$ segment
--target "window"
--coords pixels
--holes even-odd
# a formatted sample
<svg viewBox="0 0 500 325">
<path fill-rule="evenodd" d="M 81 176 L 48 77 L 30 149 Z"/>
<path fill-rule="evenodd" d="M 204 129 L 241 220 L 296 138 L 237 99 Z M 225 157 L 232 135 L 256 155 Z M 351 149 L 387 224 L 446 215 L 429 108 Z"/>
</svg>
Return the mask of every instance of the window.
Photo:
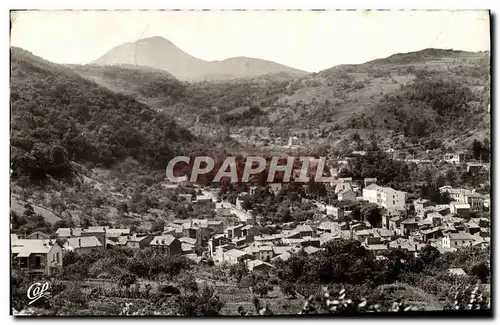
<svg viewBox="0 0 500 325">
<path fill-rule="evenodd" d="M 23 268 L 27 268 L 28 266 L 28 258 L 24 257 L 21 257 L 20 260 L 20 267 Z"/>
<path fill-rule="evenodd" d="M 34 267 L 38 269 L 39 268 L 41 268 L 41 257 L 39 256 L 35 256 L 35 265 Z"/>
<path fill-rule="evenodd" d="M 56 259 L 59 264 L 60 261 L 60 254 L 58 251 L 56 254 Z"/>
</svg>

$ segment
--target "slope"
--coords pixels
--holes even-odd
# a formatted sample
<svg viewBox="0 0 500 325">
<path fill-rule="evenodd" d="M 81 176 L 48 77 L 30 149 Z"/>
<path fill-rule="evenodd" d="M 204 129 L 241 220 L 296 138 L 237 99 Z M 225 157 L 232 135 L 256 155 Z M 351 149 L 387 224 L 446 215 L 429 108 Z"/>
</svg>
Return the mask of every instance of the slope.
<svg viewBox="0 0 500 325">
<path fill-rule="evenodd" d="M 475 137 L 480 138 L 489 137 L 490 119 L 488 108 L 490 97 L 489 53 L 480 53 L 434 49 L 427 49 L 418 52 L 402 53 L 362 64 L 339 66 L 298 78 L 277 80 L 260 78 L 244 80 L 197 83 L 187 87 L 184 105 L 176 105 L 178 114 L 196 115 L 203 123 L 214 123 L 228 121 L 238 126 L 266 126 L 272 128 L 278 136 L 286 136 L 290 133 L 304 134 L 313 131 L 327 138 L 340 139 L 354 132 L 381 132 L 386 136 L 388 130 L 396 137 L 400 135 L 414 141 L 435 137 L 445 140 L 449 146 L 464 146 Z M 234 117 L 233 112 L 247 113 L 252 106 L 257 114 L 244 114 Z"/>
<path fill-rule="evenodd" d="M 27 175 L 33 178 L 43 178 L 49 175 L 58 177 L 71 175 L 71 161 L 89 162 L 99 166 L 110 167 L 126 158 L 130 157 L 151 168 L 164 168 L 172 156 L 199 146 L 195 137 L 188 131 L 178 126 L 164 115 L 157 113 L 129 96 L 114 93 L 109 90 L 81 77 L 70 69 L 47 61 L 19 48 L 11 48 L 11 162 L 14 176 Z"/>
<path fill-rule="evenodd" d="M 183 95 L 186 85 L 178 80 L 166 71 L 142 66 L 127 65 L 113 66 L 83 65 L 67 65 L 81 76 L 109 89 L 115 92 L 119 92 L 133 97 L 152 108 L 158 110 L 162 109 L 171 105 L 178 101 Z"/>
</svg>

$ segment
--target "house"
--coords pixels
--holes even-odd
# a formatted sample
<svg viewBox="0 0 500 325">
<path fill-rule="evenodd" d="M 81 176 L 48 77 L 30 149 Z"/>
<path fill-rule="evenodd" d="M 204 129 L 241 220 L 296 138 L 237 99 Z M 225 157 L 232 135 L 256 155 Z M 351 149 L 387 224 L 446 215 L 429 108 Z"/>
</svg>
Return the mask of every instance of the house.
<svg viewBox="0 0 500 325">
<path fill-rule="evenodd" d="M 442 239 L 442 246 L 445 248 L 458 248 L 464 246 L 470 246 L 475 240 L 474 236 L 473 236 L 466 232 L 459 232 L 455 233 L 451 233 L 445 234 Z"/>
<path fill-rule="evenodd" d="M 165 235 L 169 234 L 179 238 L 183 236 L 183 229 L 182 225 L 174 224 L 176 223 L 171 223 L 171 224 L 164 228 L 163 234 Z"/>
<path fill-rule="evenodd" d="M 470 210 L 470 205 L 468 204 L 457 202 L 451 202 L 450 205 L 450 211 L 452 214 L 459 215 L 463 215 L 469 212 Z"/>
<path fill-rule="evenodd" d="M 241 249 L 247 245 L 247 239 L 248 238 L 244 237 L 235 238 L 237 237 L 233 238 L 232 237 L 231 241 L 235 246 L 236 248 Z"/>
<path fill-rule="evenodd" d="M 81 234 L 81 236 L 86 236 L 90 237 L 94 236 L 98 239 L 100 243 L 105 243 L 106 241 L 106 228 L 104 227 L 99 226 L 97 227 L 89 227 L 86 229 L 82 229 Z"/>
<path fill-rule="evenodd" d="M 217 216 L 222 216 L 224 217 L 231 216 L 232 212 L 231 213 L 232 205 L 228 202 L 216 202 L 215 205 L 215 212 Z"/>
<path fill-rule="evenodd" d="M 260 229 L 252 225 L 245 225 L 245 226 L 241 228 L 241 231 L 242 237 L 246 237 L 247 241 L 248 242 L 252 242 L 254 239 L 254 237 L 260 234 Z"/>
<path fill-rule="evenodd" d="M 251 272 L 254 271 L 268 271 L 274 268 L 274 267 L 272 264 L 258 260 L 249 260 L 247 263 L 248 270 Z"/>
<path fill-rule="evenodd" d="M 417 256 L 418 253 L 425 245 L 421 243 L 416 242 L 412 240 L 403 238 L 399 238 L 391 242 L 389 242 L 389 247 L 392 248 L 403 249 L 413 253 Z"/>
<path fill-rule="evenodd" d="M 136 234 L 132 235 L 127 236 L 126 248 L 127 247 L 135 249 L 142 249 L 148 246 L 151 241 L 154 237 L 150 235 L 139 236 Z"/>
<path fill-rule="evenodd" d="M 242 224 L 238 224 L 240 225 L 237 225 L 229 227 L 226 228 L 226 235 L 229 239 L 242 237 L 242 228 L 245 226 Z"/>
<path fill-rule="evenodd" d="M 344 191 L 349 190 L 347 191 L 352 191 L 351 183 L 349 182 L 338 182 L 335 187 L 334 193 L 335 192 L 337 194 Z"/>
<path fill-rule="evenodd" d="M 190 194 L 179 194 L 178 197 L 179 202 L 182 203 L 191 203 L 192 201 L 192 196 L 194 195 Z"/>
<path fill-rule="evenodd" d="M 441 228 L 437 227 L 434 228 L 423 230 L 420 231 L 422 239 L 423 242 L 426 243 L 430 241 L 432 239 L 436 239 L 441 238 L 442 234 Z"/>
<path fill-rule="evenodd" d="M 55 240 L 39 239 L 18 239 L 11 242 L 12 267 L 18 269 L 29 272 L 30 273 L 51 276 L 63 267 L 62 261 L 63 249 Z"/>
<path fill-rule="evenodd" d="M 199 203 L 212 203 L 212 195 L 208 194 L 199 194 L 201 195 L 196 195 L 194 202 Z"/>
<path fill-rule="evenodd" d="M 226 245 L 232 241 L 226 237 L 222 234 L 217 234 L 215 235 L 209 239 L 208 244 L 210 255 L 211 255 L 215 254 L 217 247 L 221 247 L 220 246 Z"/>
<path fill-rule="evenodd" d="M 274 194 L 276 195 L 282 188 L 282 184 L 280 183 L 272 183 L 270 184 L 269 185 L 270 189 L 273 193 Z"/>
<path fill-rule="evenodd" d="M 58 228 L 56 232 L 57 237 L 60 238 L 78 237 L 81 236 L 82 230 L 81 228 Z"/>
<path fill-rule="evenodd" d="M 313 229 L 308 225 L 300 225 L 296 227 L 296 230 L 300 233 L 300 237 L 303 238 L 307 236 L 312 236 L 313 234 Z"/>
<path fill-rule="evenodd" d="M 482 195 L 478 193 L 472 192 L 464 194 L 464 201 L 463 203 L 469 204 L 472 211 L 473 210 L 482 210 L 484 204 L 484 200 Z"/>
<path fill-rule="evenodd" d="M 377 178 L 364 178 L 364 187 L 367 187 L 371 185 L 372 184 L 376 184 L 377 182 Z"/>
<path fill-rule="evenodd" d="M 414 204 L 416 214 L 420 216 L 422 216 L 424 213 L 426 208 L 430 206 L 431 206 L 431 202 L 429 200 L 423 199 L 417 199 L 413 201 L 413 206 Z"/>
<path fill-rule="evenodd" d="M 379 254 L 384 252 L 384 251 L 388 250 L 389 246 L 389 244 L 382 243 L 381 238 L 379 237 L 369 237 L 363 244 L 363 245 L 366 249 L 367 250 L 371 251 L 375 254 Z"/>
<path fill-rule="evenodd" d="M 253 245 L 245 248 L 245 252 L 249 254 L 262 261 L 270 261 L 272 257 L 273 259 L 274 253 L 274 251 L 272 246 L 263 245 L 261 246 L 257 245 Z"/>
<path fill-rule="evenodd" d="M 451 199 L 456 202 L 470 205 L 470 209 L 475 210 L 481 210 L 484 204 L 484 199 L 482 195 L 473 191 L 465 189 L 459 188 L 453 188 L 450 186 L 444 186 L 439 189 L 441 194 L 448 193 Z"/>
<path fill-rule="evenodd" d="M 326 215 L 328 216 L 332 216 L 335 218 L 331 221 L 339 220 L 342 220 L 344 217 L 344 210 L 340 208 L 329 205 L 327 205 L 326 208 Z"/>
<path fill-rule="evenodd" d="M 361 242 L 363 242 L 369 237 L 373 236 L 373 229 L 361 229 L 357 230 L 354 230 L 353 233 L 353 239 L 355 239 Z"/>
<path fill-rule="evenodd" d="M 389 211 L 400 210 L 405 210 L 406 193 L 402 191 L 395 190 L 389 187 L 377 187 L 377 204 L 382 207 Z"/>
<path fill-rule="evenodd" d="M 374 184 L 372 184 L 368 186 L 364 188 L 363 188 L 362 192 L 363 200 L 367 201 L 371 203 L 377 203 L 377 199 L 378 185 Z"/>
<path fill-rule="evenodd" d="M 248 199 L 248 195 L 250 195 L 246 192 L 243 192 L 239 193 L 236 199 L 236 208 L 240 210 L 247 210 L 243 208 L 245 204 L 245 203 Z"/>
<path fill-rule="evenodd" d="M 443 217 L 440 213 L 434 212 L 427 214 L 426 218 L 423 220 L 428 220 L 429 224 L 435 227 L 436 226 L 441 226 L 443 222 Z"/>
<path fill-rule="evenodd" d="M 319 248 L 320 246 L 321 241 L 319 237 L 308 237 L 310 236 L 302 238 L 302 240 L 301 245 L 305 247 L 306 246 L 311 246 Z"/>
<path fill-rule="evenodd" d="M 449 268 L 448 271 L 449 274 L 453 276 L 467 276 L 466 272 L 461 268 Z"/>
<path fill-rule="evenodd" d="M 463 162 L 465 162 L 465 153 L 461 152 L 457 152 L 459 153 L 448 153 L 444 155 L 444 161 L 451 164 L 459 164 Z"/>
<path fill-rule="evenodd" d="M 487 170 L 487 172 L 490 168 L 490 164 L 488 163 L 467 163 L 467 172 L 470 173 L 475 173 L 479 172 L 483 169 Z"/>
<path fill-rule="evenodd" d="M 334 222 L 326 221 L 328 222 L 323 222 L 318 225 L 317 230 L 318 232 L 325 233 L 332 233 L 334 234 L 339 232 L 340 230 L 340 225 L 338 222 Z"/>
<path fill-rule="evenodd" d="M 319 249 L 313 246 L 307 246 L 303 248 L 304 252 L 309 255 L 313 254 L 319 251 Z"/>
<path fill-rule="evenodd" d="M 106 248 L 110 248 L 118 246 L 126 246 L 127 242 L 127 237 L 126 235 L 122 235 L 117 238 L 112 237 L 108 239 L 106 239 Z"/>
<path fill-rule="evenodd" d="M 416 219 L 415 218 L 411 218 L 409 219 L 403 220 L 400 224 L 400 233 L 403 234 L 401 235 L 406 237 L 408 236 L 414 231 L 418 228 L 418 223 Z"/>
<path fill-rule="evenodd" d="M 338 193 L 338 198 L 339 200 L 350 201 L 355 201 L 356 199 L 356 193 L 351 190 L 344 190 Z"/>
<path fill-rule="evenodd" d="M 102 243 L 98 239 L 97 237 L 93 236 L 82 236 L 80 237 L 74 237 L 66 238 L 66 242 L 64 244 L 64 249 L 76 252 L 78 254 L 87 254 L 93 251 L 104 247 Z"/>
<path fill-rule="evenodd" d="M 50 239 L 50 236 L 44 233 L 39 231 L 35 231 L 26 237 L 26 239 Z"/>
<path fill-rule="evenodd" d="M 278 260 L 286 261 L 287 260 L 291 257 L 292 254 L 290 252 L 286 251 L 279 255 L 274 257 L 273 259 L 272 257 L 272 261 L 274 262 Z"/>
<path fill-rule="evenodd" d="M 489 237 L 483 237 L 475 235 L 476 239 L 472 244 L 472 246 L 478 246 L 484 249 L 485 248 L 489 247 L 490 245 L 491 238 Z"/>
<path fill-rule="evenodd" d="M 398 216 L 394 216 L 390 218 L 388 224 L 389 228 L 388 229 L 392 231 L 395 231 L 400 232 L 400 225 L 402 221 L 402 218 Z"/>
<path fill-rule="evenodd" d="M 208 228 L 213 230 L 216 234 L 220 234 L 223 233 L 224 226 L 222 221 L 212 220 L 208 220 L 207 222 L 207 226 Z"/>
<path fill-rule="evenodd" d="M 173 256 L 182 254 L 182 245 L 180 240 L 171 235 L 162 235 L 160 236 L 156 236 L 149 242 L 149 246 L 166 254 L 167 255 Z"/>
<path fill-rule="evenodd" d="M 480 232 L 481 229 L 479 225 L 473 222 L 466 222 L 468 223 L 464 223 L 464 227 L 466 231 L 472 235 L 473 235 Z"/>
<path fill-rule="evenodd" d="M 121 236 L 130 234 L 130 229 L 128 228 L 115 228 L 105 227 L 106 231 L 106 238 L 110 239 L 111 238 L 118 238 Z"/>
<path fill-rule="evenodd" d="M 34 274 L 38 274 L 50 276 L 62 269 L 63 265 L 62 263 L 63 249 L 54 239 L 17 239 L 11 236 L 11 243 L 10 243 L 12 259 L 12 268 L 19 269 Z"/>
<path fill-rule="evenodd" d="M 226 262 L 231 265 L 237 264 L 238 262 L 243 261 L 248 258 L 249 258 L 249 254 L 243 251 L 236 249 L 231 249 L 222 253 L 222 262 Z"/>
<path fill-rule="evenodd" d="M 396 239 L 397 236 L 396 231 L 383 228 L 375 228 L 374 231 L 374 236 L 379 238 L 383 241 L 390 241 Z"/>
<path fill-rule="evenodd" d="M 320 246 L 321 246 L 327 243 L 336 239 L 339 239 L 341 235 L 341 232 L 339 232 L 335 234 L 329 233 L 325 233 L 321 234 L 319 238 L 320 242 Z"/>
</svg>

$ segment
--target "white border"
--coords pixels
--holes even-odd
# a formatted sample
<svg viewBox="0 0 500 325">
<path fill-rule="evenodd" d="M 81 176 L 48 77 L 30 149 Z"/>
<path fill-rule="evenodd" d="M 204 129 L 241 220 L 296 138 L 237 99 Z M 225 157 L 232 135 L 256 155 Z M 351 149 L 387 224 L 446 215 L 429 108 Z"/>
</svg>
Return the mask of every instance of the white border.
<svg viewBox="0 0 500 325">
<path fill-rule="evenodd" d="M 201 0 L 165 1 L 153 1 L 147 0 L 137 1 L 123 0 L 119 2 L 114 2 L 101 0 L 73 1 L 23 1 L 3 0 L 0 5 L 2 9 L 1 20 L 2 31 L 1 40 L 4 50 L 0 52 L 2 58 L 1 73 L 2 79 L 0 119 L 2 126 L 0 130 L 0 144 L 3 157 L 0 161 L 0 179 L 1 188 L 0 199 L 3 215 L 3 222 L 0 249 L 1 255 L 0 260 L 4 262 L 1 271 L 2 288 L 6 288 L 1 296 L 2 322 L 14 322 L 13 318 L 8 316 L 9 310 L 9 267 L 7 262 L 10 258 L 8 249 L 9 239 L 9 176 L 8 172 L 10 164 L 7 157 L 9 148 L 9 51 L 9 36 L 8 32 L 9 20 L 8 9 L 145 9 L 290 9 L 361 9 L 372 8 L 395 9 L 492 9 L 493 13 L 498 12 L 498 1 L 485 1 L 481 0 L 469 1 L 464 0 L 446 1 L 433 0 L 407 1 L 368 1 L 352 0 L 339 2 L 314 0 L 303 1 L 289 0 L 285 1 L 273 0 L 246 0 L 237 2 L 228 0 L 206 1 Z M 455 319 L 448 320 L 398 319 L 374 319 L 369 321 L 381 323 L 390 322 L 421 322 L 432 323 L 436 322 L 451 324 L 461 320 Z M 253 319 L 248 321 L 263 323 L 285 322 L 295 322 L 300 320 L 288 319 Z M 343 320 L 337 319 L 314 320 L 320 322 L 350 323 L 365 322 L 368 320 L 360 319 Z M 92 320 L 101 323 L 111 323 L 118 324 L 124 320 L 111 318 L 106 320 Z M 492 137 L 495 146 L 493 154 L 496 163 L 498 160 L 496 147 L 498 138 L 495 131 Z M 146 321 L 178 322 L 174 319 L 140 319 L 141 322 Z M 499 250 L 495 249 L 495 265 L 498 263 Z M 496 100 L 499 80 L 496 80 L 494 95 Z M 494 233 L 498 235 L 498 219 L 494 224 Z M 220 322 L 220 319 L 211 320 L 199 319 L 204 322 Z M 494 202 L 500 202 L 498 193 L 495 193 Z M 71 322 L 82 322 L 86 319 L 76 319 Z M 499 122 L 500 118 L 498 113 L 494 122 Z M 235 319 L 230 319 L 231 323 L 240 321 Z M 185 322 L 193 322 L 196 320 L 181 320 Z M 499 59 L 495 54 L 496 66 Z M 498 189 L 497 184 L 495 176 L 495 188 Z M 131 319 L 126 321 L 138 321 L 138 319 Z M 494 273 L 496 285 L 498 279 Z M 498 175 L 497 166 L 495 162 L 495 169 Z M 495 295 L 495 303 L 499 296 Z M 494 268 L 498 271 L 498 265 Z M 497 40 L 496 36 L 493 42 Z"/>
</svg>

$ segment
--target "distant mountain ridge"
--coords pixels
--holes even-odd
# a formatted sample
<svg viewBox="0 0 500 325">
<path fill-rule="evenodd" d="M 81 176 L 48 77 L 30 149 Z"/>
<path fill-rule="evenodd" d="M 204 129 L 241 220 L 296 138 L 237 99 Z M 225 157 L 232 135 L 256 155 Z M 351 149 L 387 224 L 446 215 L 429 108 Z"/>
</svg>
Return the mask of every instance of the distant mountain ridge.
<svg viewBox="0 0 500 325">
<path fill-rule="evenodd" d="M 132 43 L 125 43 L 114 48 L 90 64 L 103 65 L 131 65 L 145 66 L 168 71 L 172 75 L 181 80 L 190 81 L 217 80 L 224 80 L 253 77 L 264 75 L 287 73 L 298 77 L 306 75 L 307 72 L 289 67 L 275 62 L 260 59 L 245 57 L 236 57 L 218 61 L 206 61 L 195 57 L 183 51 L 170 41 L 162 37 L 154 37 L 141 39 Z"/>
</svg>

